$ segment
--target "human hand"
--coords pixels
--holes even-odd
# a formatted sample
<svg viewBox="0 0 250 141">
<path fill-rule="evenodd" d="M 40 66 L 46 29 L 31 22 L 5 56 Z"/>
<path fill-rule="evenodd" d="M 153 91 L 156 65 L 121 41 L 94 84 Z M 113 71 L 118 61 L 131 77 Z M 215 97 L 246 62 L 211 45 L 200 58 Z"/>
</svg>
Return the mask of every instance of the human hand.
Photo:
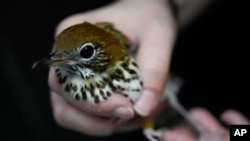
<svg viewBox="0 0 250 141">
<path fill-rule="evenodd" d="M 203 130 L 202 136 L 201 138 L 205 141 L 229 141 L 229 132 L 226 128 L 222 126 L 218 120 L 208 111 L 206 109 L 200 108 L 195 108 L 190 111 L 191 115 L 201 127 Z M 186 129 L 182 127 L 177 127 L 172 130 L 169 130 L 163 131 L 162 136 L 162 141 L 190 141 L 197 141 L 198 139 L 191 133 Z M 221 120 L 225 123 L 229 125 L 232 124 L 250 124 L 250 121 L 241 113 L 237 111 L 233 110 L 226 110 L 221 116 Z"/>
<path fill-rule="evenodd" d="M 170 13 L 164 0 L 153 1 L 137 0 L 132 1 L 130 0 L 121 0 L 105 7 L 84 13 L 80 13 L 69 17 L 62 21 L 58 26 L 56 30 L 56 35 L 69 26 L 86 21 L 93 23 L 103 21 L 112 22 L 116 28 L 120 30 L 135 44 L 139 44 L 139 49 L 136 58 L 141 74 L 143 78 L 144 86 L 142 94 L 138 101 L 133 105 L 125 98 L 120 95 L 112 95 L 108 101 L 104 101 L 98 104 L 93 104 L 85 102 L 78 102 L 65 99 L 54 93 L 60 94 L 64 93 L 62 89 L 58 84 L 54 70 L 51 67 L 49 75 L 49 85 L 52 90 L 51 99 L 54 116 L 59 125 L 84 133 L 92 135 L 108 135 L 118 130 L 126 130 L 138 127 L 142 122 L 139 118 L 135 118 L 124 126 L 110 121 L 110 118 L 117 117 L 127 120 L 131 118 L 135 115 L 134 110 L 141 116 L 147 116 L 151 114 L 158 105 L 168 72 L 169 65 L 172 48 L 175 39 L 176 29 L 175 23 L 171 14 Z M 116 110 L 121 107 L 123 109 Z M 117 110 L 119 112 L 113 112 Z"/>
</svg>

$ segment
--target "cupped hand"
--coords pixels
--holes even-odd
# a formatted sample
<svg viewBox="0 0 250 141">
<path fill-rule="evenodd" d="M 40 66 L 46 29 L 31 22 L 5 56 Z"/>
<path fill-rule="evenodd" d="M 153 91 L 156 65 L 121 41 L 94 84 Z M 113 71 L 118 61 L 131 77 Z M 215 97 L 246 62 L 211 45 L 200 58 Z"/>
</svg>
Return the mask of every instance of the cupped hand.
<svg viewBox="0 0 250 141">
<path fill-rule="evenodd" d="M 167 76 L 168 72 L 172 48 L 175 40 L 176 30 L 175 22 L 164 0 L 153 1 L 147 0 L 121 0 L 107 6 L 83 13 L 79 13 L 71 16 L 62 21 L 58 26 L 55 33 L 57 35 L 69 26 L 87 21 L 93 23 L 106 21 L 107 22 L 112 22 L 116 28 L 123 32 L 133 43 L 139 45 L 138 53 L 137 53 L 136 58 L 143 81 L 144 85 L 142 94 L 138 101 L 133 106 L 127 99 L 120 95 L 114 94 L 106 101 L 104 101 L 99 104 L 92 104 L 84 101 L 80 102 L 73 101 L 61 96 L 64 93 L 58 82 L 53 68 L 50 69 L 49 76 L 49 85 L 51 89 L 51 99 L 54 117 L 58 124 L 65 127 L 84 133 L 92 135 L 108 135 L 119 130 L 129 130 L 140 126 L 143 121 L 139 117 L 133 119 L 122 126 L 120 122 L 113 122 L 109 120 L 116 116 L 124 121 L 130 119 L 135 115 L 134 111 L 141 116 L 149 116 L 155 109 L 158 105 Z"/>
</svg>

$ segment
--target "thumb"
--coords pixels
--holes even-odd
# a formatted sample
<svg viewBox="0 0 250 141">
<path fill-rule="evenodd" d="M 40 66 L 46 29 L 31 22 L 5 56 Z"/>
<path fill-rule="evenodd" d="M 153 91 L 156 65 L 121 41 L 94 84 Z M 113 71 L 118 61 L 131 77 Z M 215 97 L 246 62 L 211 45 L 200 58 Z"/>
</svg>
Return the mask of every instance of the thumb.
<svg viewBox="0 0 250 141">
<path fill-rule="evenodd" d="M 137 113 L 142 116 L 147 116 L 152 113 L 152 112 L 157 106 L 161 97 L 163 89 L 167 76 L 169 68 L 170 60 L 172 49 L 174 43 L 175 35 L 175 31 L 172 29 L 168 30 L 167 25 L 161 25 L 163 26 L 155 25 L 150 25 L 150 28 L 147 28 L 146 33 L 142 33 L 139 39 L 140 45 L 139 51 L 137 57 L 137 62 L 139 66 L 143 80 L 143 85 L 144 89 L 141 96 L 139 100 L 135 103 L 134 108 Z"/>
</svg>

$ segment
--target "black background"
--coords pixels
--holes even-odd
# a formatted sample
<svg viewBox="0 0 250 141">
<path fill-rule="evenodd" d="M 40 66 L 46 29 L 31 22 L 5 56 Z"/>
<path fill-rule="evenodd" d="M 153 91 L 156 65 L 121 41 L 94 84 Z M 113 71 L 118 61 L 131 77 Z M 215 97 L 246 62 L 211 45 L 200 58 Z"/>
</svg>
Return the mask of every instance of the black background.
<svg viewBox="0 0 250 141">
<path fill-rule="evenodd" d="M 0 72 L 1 80 L 1 123 L 2 133 L 0 134 L 1 140 L 10 140 L 17 137 L 20 140 L 108 140 L 118 140 L 145 139 L 141 136 L 140 131 L 128 134 L 115 135 L 110 138 L 95 138 L 76 133 L 72 131 L 59 127 L 54 121 L 51 112 L 47 81 L 47 70 L 31 70 L 32 64 L 37 60 L 50 52 L 53 41 L 54 30 L 57 24 L 64 18 L 72 14 L 80 12 L 106 4 L 108 1 L 92 0 L 94 1 L 61 1 L 57 3 L 42 1 L 18 2 L 1 2 L 1 10 L 0 59 L 1 67 Z M 189 26 L 180 32 L 174 52 L 171 67 L 171 71 L 183 77 L 186 83 L 180 93 L 180 100 L 187 109 L 198 106 L 207 107 L 217 118 L 226 108 L 233 108 L 238 110 L 250 117 L 249 109 L 250 105 L 247 97 L 249 93 L 249 80 L 247 67 L 249 64 L 247 57 L 250 52 L 246 50 L 249 48 L 247 27 L 248 11 L 246 4 L 241 2 L 221 0 Z"/>
</svg>

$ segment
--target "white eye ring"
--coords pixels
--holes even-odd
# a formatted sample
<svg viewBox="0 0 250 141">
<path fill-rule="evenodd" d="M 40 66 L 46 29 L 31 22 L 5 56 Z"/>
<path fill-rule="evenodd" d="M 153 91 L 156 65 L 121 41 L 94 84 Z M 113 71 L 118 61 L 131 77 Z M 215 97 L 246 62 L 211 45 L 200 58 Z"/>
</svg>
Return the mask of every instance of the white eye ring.
<svg viewBox="0 0 250 141">
<path fill-rule="evenodd" d="M 96 53 L 95 46 L 95 45 L 89 42 L 87 43 L 85 43 L 80 47 L 79 54 L 80 57 L 85 60 L 89 60 L 94 57 Z"/>
</svg>

